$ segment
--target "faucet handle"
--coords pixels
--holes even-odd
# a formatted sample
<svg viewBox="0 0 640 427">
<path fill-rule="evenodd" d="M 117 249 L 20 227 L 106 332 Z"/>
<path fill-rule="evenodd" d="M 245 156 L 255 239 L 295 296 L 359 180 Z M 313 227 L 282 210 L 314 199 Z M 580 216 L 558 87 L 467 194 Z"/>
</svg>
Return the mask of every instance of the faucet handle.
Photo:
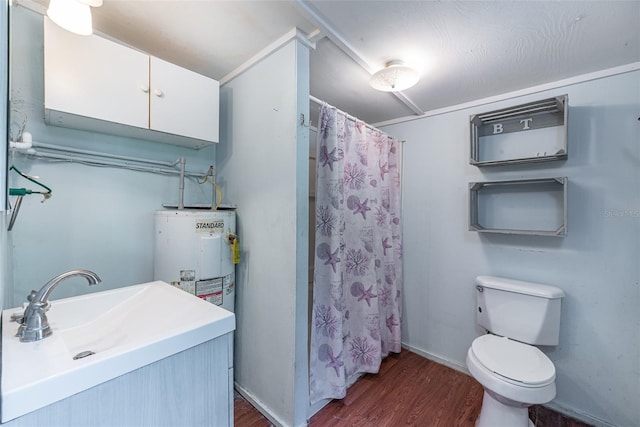
<svg viewBox="0 0 640 427">
<path fill-rule="evenodd" d="M 32 302 L 35 298 L 37 294 L 37 291 L 33 290 L 32 290 L 28 296 L 27 294 L 27 300 L 30 302 Z"/>
<path fill-rule="evenodd" d="M 10 319 L 11 322 L 22 323 L 22 320 L 24 316 L 24 312 L 15 312 L 11 314 Z"/>
<path fill-rule="evenodd" d="M 45 302 L 40 301 L 40 302 L 35 300 L 37 295 L 37 291 L 34 290 L 33 289 L 27 297 L 27 301 L 28 300 L 30 304 L 29 305 L 33 306 L 34 310 L 36 308 L 42 311 L 43 312 L 45 312 L 49 310 L 51 306 L 51 304 L 48 300 Z"/>
</svg>

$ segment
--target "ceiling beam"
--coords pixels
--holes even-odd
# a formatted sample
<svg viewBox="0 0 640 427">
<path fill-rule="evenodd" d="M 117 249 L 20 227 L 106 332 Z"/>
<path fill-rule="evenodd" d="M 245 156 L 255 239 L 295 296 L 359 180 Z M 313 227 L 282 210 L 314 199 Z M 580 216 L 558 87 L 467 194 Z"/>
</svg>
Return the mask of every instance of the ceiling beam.
<svg viewBox="0 0 640 427">
<path fill-rule="evenodd" d="M 327 37 L 330 40 L 341 50 L 355 62 L 371 75 L 377 70 L 353 47 L 349 41 L 345 39 L 343 35 L 339 33 L 327 19 L 320 15 L 318 11 L 305 0 L 295 0 L 300 12 L 319 29 L 320 33 Z M 402 92 L 390 92 L 417 115 L 423 115 L 424 111 L 420 108 Z"/>
<path fill-rule="evenodd" d="M 319 12 L 304 0 L 296 0 L 299 9 L 303 15 L 319 29 L 321 33 L 329 39 L 354 61 L 370 74 L 373 74 L 375 71 L 367 61 L 363 57 L 332 25 L 332 24 L 319 14 Z"/>
<path fill-rule="evenodd" d="M 307 37 L 308 38 L 310 42 L 315 43 L 321 39 L 325 37 L 325 36 L 320 29 L 315 29 L 315 30 L 308 34 Z"/>
</svg>

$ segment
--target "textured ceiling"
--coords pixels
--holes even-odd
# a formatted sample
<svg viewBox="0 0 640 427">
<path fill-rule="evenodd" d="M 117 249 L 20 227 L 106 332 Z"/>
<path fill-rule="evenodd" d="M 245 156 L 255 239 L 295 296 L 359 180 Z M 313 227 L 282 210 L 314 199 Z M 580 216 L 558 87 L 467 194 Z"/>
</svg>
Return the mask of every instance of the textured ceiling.
<svg viewBox="0 0 640 427">
<path fill-rule="evenodd" d="M 312 95 L 370 123 L 377 123 L 429 111 L 613 67 L 640 62 L 640 1 L 438 1 L 321 1 L 121 0 L 105 0 L 102 7 L 93 9 L 94 25 L 98 31 L 151 54 L 217 79 L 223 78 L 294 27 L 310 35 L 317 28 L 323 30 L 310 59 Z M 403 60 L 417 67 L 422 76 L 418 85 L 404 92 L 405 103 L 392 94 L 376 92 L 367 85 L 370 74 L 391 59 Z M 18 0 L 19 3 L 44 6 L 48 0 Z"/>
<path fill-rule="evenodd" d="M 241 65 L 268 45 L 296 26 L 307 34 L 316 28 L 308 22 L 297 12 L 295 3 L 287 1 L 236 1 L 200 0 L 196 1 L 182 0 L 175 1 L 159 0 L 105 0 L 102 7 L 93 9 L 94 26 L 97 30 L 154 55 L 217 79 L 221 78 Z"/>
<path fill-rule="evenodd" d="M 359 54 L 376 69 L 389 60 L 398 58 L 414 64 L 422 73 L 421 81 L 414 87 L 403 92 L 424 112 L 517 90 L 574 76 L 639 61 L 640 57 L 640 2 L 505 2 L 450 2 L 408 1 L 396 2 L 374 1 L 364 3 L 313 1 L 312 6 L 337 28 Z M 358 95 L 341 104 L 352 114 L 376 122 L 414 113 L 407 108 L 400 110 L 392 102 L 381 107 L 370 91 L 361 90 Z M 331 65 L 324 67 L 319 63 L 327 57 L 336 59 L 332 52 L 312 58 L 312 92 L 324 93 L 332 99 L 341 95 L 324 89 L 327 84 L 323 77 Z"/>
</svg>

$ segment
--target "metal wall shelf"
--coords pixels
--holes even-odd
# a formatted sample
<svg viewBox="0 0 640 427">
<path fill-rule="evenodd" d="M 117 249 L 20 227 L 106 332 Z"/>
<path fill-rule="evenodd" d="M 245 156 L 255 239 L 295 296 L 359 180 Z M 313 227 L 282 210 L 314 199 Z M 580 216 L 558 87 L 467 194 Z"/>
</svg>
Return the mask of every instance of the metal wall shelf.
<svg viewBox="0 0 640 427">
<path fill-rule="evenodd" d="M 567 232 L 567 177 L 554 177 L 548 178 L 502 181 L 482 182 L 475 182 L 469 183 L 469 230 L 486 233 L 494 233 L 551 236 L 565 236 Z"/>
<path fill-rule="evenodd" d="M 562 160 L 567 158 L 567 139 L 568 95 L 564 95 L 507 108 L 470 116 L 470 164 L 478 167 Z"/>
</svg>

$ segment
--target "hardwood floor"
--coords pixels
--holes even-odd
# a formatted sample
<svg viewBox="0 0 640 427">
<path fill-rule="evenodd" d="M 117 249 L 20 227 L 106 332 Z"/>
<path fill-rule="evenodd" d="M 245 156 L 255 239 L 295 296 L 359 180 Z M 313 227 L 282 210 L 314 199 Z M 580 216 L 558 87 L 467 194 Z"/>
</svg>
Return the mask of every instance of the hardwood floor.
<svg viewBox="0 0 640 427">
<path fill-rule="evenodd" d="M 344 399 L 332 401 L 309 421 L 309 427 L 345 427 L 349 426 L 376 427 L 394 427 L 405 426 L 428 427 L 473 427 L 481 406 L 483 390 L 481 385 L 471 377 L 408 351 L 404 350 L 399 355 L 393 354 L 383 361 L 379 375 L 366 374 L 351 387 Z M 273 425 L 238 394 L 235 400 L 234 418 L 236 427 L 267 427 Z M 537 427 L 584 427 L 588 425 L 564 417 L 543 407 L 535 407 L 530 410 L 531 418 Z"/>
<path fill-rule="evenodd" d="M 415 426 L 464 426 L 473 427 L 481 405 L 482 387 L 470 377 L 454 370 L 428 360 L 408 351 L 404 351 L 398 355 L 390 355 L 383 363 L 378 375 L 367 374 L 350 388 L 345 399 L 333 401 L 311 419 L 310 427 L 349 426 L 374 426 L 378 427 Z"/>
<path fill-rule="evenodd" d="M 272 425 L 267 419 L 240 395 L 236 392 L 234 396 L 234 427 L 267 427 Z"/>
</svg>

